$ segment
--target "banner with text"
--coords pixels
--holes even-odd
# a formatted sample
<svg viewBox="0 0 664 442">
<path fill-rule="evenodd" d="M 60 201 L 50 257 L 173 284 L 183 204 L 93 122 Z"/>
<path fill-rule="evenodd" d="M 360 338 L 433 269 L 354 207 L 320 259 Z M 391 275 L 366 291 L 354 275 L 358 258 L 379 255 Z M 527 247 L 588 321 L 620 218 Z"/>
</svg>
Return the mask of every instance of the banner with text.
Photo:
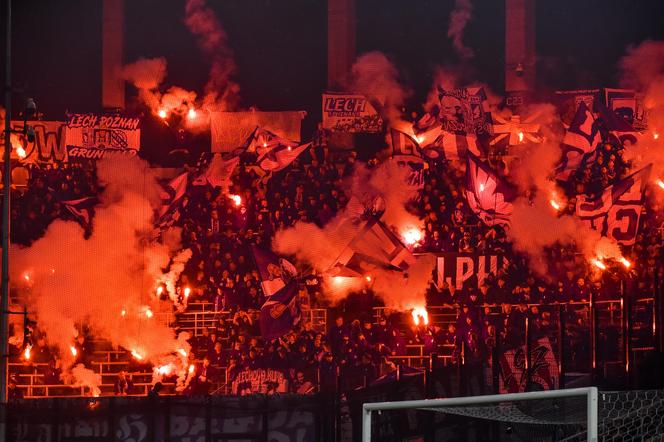
<svg viewBox="0 0 664 442">
<path fill-rule="evenodd" d="M 249 370 L 241 371 L 232 382 L 231 387 L 232 394 L 242 395 L 284 393 L 288 393 L 288 381 L 284 373 L 280 370 L 266 369 Z"/>
<path fill-rule="evenodd" d="M 489 274 L 496 274 L 499 269 L 506 268 L 509 263 L 507 259 L 501 255 L 484 255 L 465 253 L 441 253 L 436 255 L 437 273 L 437 284 L 440 288 L 444 282 L 458 290 L 469 287 L 471 283 L 475 287 L 479 286 Z"/>
<path fill-rule="evenodd" d="M 62 162 L 67 160 L 67 154 L 65 142 L 66 125 L 62 122 L 54 121 L 29 121 L 27 124 L 34 129 L 34 141 L 28 141 L 26 137 L 21 133 L 25 130 L 23 121 L 12 121 L 11 126 L 14 132 L 11 136 L 12 150 L 12 159 L 20 160 L 23 164 L 47 163 Z M 0 134 L 0 151 L 4 150 L 4 130 Z"/>
<path fill-rule="evenodd" d="M 70 158 L 98 159 L 116 156 L 124 156 L 129 157 L 136 156 L 140 147 L 140 119 L 120 116 L 107 116 L 89 113 L 90 114 L 72 114 L 67 121 L 66 139 L 67 153 Z"/>
<path fill-rule="evenodd" d="M 357 94 L 333 93 L 324 93 L 322 97 L 322 115 L 323 128 L 336 132 L 355 133 L 377 133 L 382 131 L 383 121 L 376 107 L 365 95 Z"/>
</svg>

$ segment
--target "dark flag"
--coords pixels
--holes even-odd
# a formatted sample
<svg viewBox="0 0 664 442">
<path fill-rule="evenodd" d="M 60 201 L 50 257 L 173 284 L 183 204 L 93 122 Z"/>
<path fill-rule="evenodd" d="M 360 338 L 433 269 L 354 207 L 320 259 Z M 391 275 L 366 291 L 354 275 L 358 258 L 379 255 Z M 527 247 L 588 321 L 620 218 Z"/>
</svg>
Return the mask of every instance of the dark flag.
<svg viewBox="0 0 664 442">
<path fill-rule="evenodd" d="M 311 143 L 307 143 L 302 145 L 294 147 L 290 145 L 280 145 L 272 149 L 265 154 L 262 159 L 258 160 L 258 164 L 264 171 L 275 172 L 282 170 L 291 164 L 297 157 L 311 146 Z"/>
<path fill-rule="evenodd" d="M 157 224 L 160 228 L 169 227 L 179 218 L 179 210 L 187 189 L 188 177 L 188 173 L 185 172 L 171 180 L 167 185 L 163 187 L 161 195 L 162 205 L 159 214 L 159 218 Z"/>
<path fill-rule="evenodd" d="M 96 197 L 87 197 L 79 199 L 62 201 L 61 202 L 64 206 L 87 231 L 92 227 L 92 220 L 94 213 L 94 207 L 99 203 L 99 199 Z"/>
<path fill-rule="evenodd" d="M 273 295 L 283 288 L 287 283 L 291 279 L 298 273 L 293 264 L 287 260 L 279 257 L 272 252 L 260 249 L 256 246 L 252 246 L 252 251 L 254 258 L 261 280 L 261 284 L 264 294 L 268 297 Z"/>
<path fill-rule="evenodd" d="M 564 136 L 561 147 L 563 155 L 561 161 L 556 169 L 556 179 L 563 181 L 567 181 L 572 174 L 581 166 L 585 158 L 593 153 L 601 139 L 599 130 L 599 126 L 592 113 L 584 102 L 581 102 L 577 110 L 574 118 Z"/>
<path fill-rule="evenodd" d="M 261 308 L 260 315 L 260 321 L 261 335 L 267 340 L 279 338 L 288 332 L 299 323 L 301 316 L 300 307 L 298 301 L 298 285 L 296 280 L 290 280 L 285 286 L 268 298 Z"/>
<path fill-rule="evenodd" d="M 516 198 L 516 193 L 514 189 L 502 180 L 491 170 L 489 166 L 481 161 L 475 156 L 469 153 L 468 158 L 467 175 L 465 192 L 468 203 L 472 211 L 486 224 L 491 226 L 496 224 L 501 225 L 509 225 L 513 207 L 512 201 Z"/>
<path fill-rule="evenodd" d="M 622 245 L 634 245 L 638 231 L 640 216 L 643 205 L 645 187 L 653 165 L 649 165 L 607 188 L 600 195 L 593 197 L 586 195 L 577 195 L 576 215 L 592 228 L 598 231 L 604 236 L 612 238 Z"/>
</svg>

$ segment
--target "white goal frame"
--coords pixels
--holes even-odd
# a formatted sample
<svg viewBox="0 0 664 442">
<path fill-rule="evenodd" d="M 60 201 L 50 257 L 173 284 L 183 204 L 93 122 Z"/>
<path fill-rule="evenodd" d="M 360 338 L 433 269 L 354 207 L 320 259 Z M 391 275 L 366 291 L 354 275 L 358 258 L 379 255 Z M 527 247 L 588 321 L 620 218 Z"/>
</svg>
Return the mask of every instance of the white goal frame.
<svg viewBox="0 0 664 442">
<path fill-rule="evenodd" d="M 399 410 L 412 409 L 453 406 L 481 405 L 511 401 L 540 400 L 574 397 L 586 397 L 587 403 L 587 441 L 592 442 L 597 442 L 598 438 L 598 391 L 596 387 L 579 388 L 517 393 L 463 397 L 438 399 L 433 399 L 402 401 L 367 403 L 363 403 L 362 424 L 362 442 L 371 442 L 371 417 L 373 411 L 390 410 Z"/>
</svg>

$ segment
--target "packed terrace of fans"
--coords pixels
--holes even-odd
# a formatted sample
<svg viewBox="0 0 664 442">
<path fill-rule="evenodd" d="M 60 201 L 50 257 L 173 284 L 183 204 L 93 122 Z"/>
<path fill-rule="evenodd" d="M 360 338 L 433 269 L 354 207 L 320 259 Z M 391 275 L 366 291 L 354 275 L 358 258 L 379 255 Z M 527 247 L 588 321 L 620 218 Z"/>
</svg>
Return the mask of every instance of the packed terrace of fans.
<svg viewBox="0 0 664 442">
<path fill-rule="evenodd" d="M 570 248 L 552 248 L 547 251 L 556 266 L 552 280 L 546 281 L 529 271 L 525 260 L 514 253 L 502 227 L 485 225 L 470 211 L 463 193 L 464 173 L 435 161 L 426 172 L 425 187 L 409 209 L 423 219 L 424 235 L 413 252 L 489 252 L 510 257 L 510 267 L 486 278 L 480 287 L 459 292 L 446 285 L 436 287 L 433 274 L 427 299 L 430 310 L 446 304 L 445 315 L 415 325 L 406 314 L 384 310 L 369 288 L 337 305 L 330 305 L 321 291 L 321 276 L 311 272 L 302 279 L 299 298 L 308 311 L 299 327 L 282 338 L 267 342 L 261 338 L 257 312 L 265 300 L 257 269 L 251 257 L 250 245 L 268 248 L 275 232 L 300 220 L 324 225 L 349 201 L 340 183 L 353 172 L 356 153 L 330 151 L 321 136 L 318 143 L 263 187 L 254 185 L 258 178 L 250 167 L 239 166 L 228 193 L 206 186 L 190 186 L 176 225 L 182 228 L 182 243 L 194 252 L 178 282 L 188 307 L 175 313 L 174 325 L 191 332 L 192 356 L 196 361 L 197 376 L 183 394 L 200 395 L 226 391 L 231 380 L 242 370 L 262 367 L 286 371 L 292 392 L 301 393 L 335 389 L 338 370 L 356 373 L 363 385 L 391 371 L 416 349 L 418 357 L 434 353 L 447 356 L 454 365 L 463 345 L 468 358 L 485 362 L 498 342 L 504 349 L 522 344 L 524 318 L 529 317 L 537 335 L 551 328 L 551 311 L 533 304 L 589 300 L 592 292 L 596 300 L 618 299 L 624 273 L 593 273 L 586 262 Z M 31 166 L 29 185 L 15 193 L 12 209 L 12 242 L 24 245 L 32 244 L 55 218 L 75 220 L 60 202 L 95 195 L 100 191 L 93 163 L 67 163 L 59 165 Z M 39 385 L 62 385 L 60 361 L 35 323 L 27 325 L 25 340 L 12 347 L 11 387 L 14 397 L 79 394 L 68 387 L 40 389 Z M 76 343 L 78 361 L 105 373 L 104 382 L 116 384 L 104 394 L 144 394 L 150 387 L 150 368 L 94 340 L 83 326 Z M 638 257 L 639 265 L 627 273 L 635 291 L 650 296 L 661 256 L 660 242 L 662 221 L 654 210 L 645 212 L 636 245 L 624 255 L 631 259 Z M 574 193 L 596 193 L 627 173 L 629 165 L 622 160 L 622 147 L 607 143 L 599 149 L 600 156 L 593 166 L 580 170 L 567 185 L 569 204 L 560 210 L 574 212 Z M 577 335 L 572 337 L 571 358 L 582 365 L 588 356 L 587 315 L 570 309 L 570 322 L 577 325 Z M 498 171 L 505 170 L 502 158 L 489 156 Z M 313 318 L 315 309 L 325 309 L 327 321 Z M 207 320 L 187 322 L 186 318 L 198 313 Z M 32 343 L 31 358 L 25 360 L 25 344 Z M 378 159 L 371 159 L 368 167 L 376 167 Z M 109 364 L 98 363 L 101 353 Z"/>
</svg>

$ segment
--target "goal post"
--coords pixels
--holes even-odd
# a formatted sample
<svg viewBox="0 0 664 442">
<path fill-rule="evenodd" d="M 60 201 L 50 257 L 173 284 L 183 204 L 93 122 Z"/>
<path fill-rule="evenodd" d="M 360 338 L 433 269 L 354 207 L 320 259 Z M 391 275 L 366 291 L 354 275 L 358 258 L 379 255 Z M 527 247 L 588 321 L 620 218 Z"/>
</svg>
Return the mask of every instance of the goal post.
<svg viewBox="0 0 664 442">
<path fill-rule="evenodd" d="M 438 410 L 443 411 L 447 407 L 471 407 L 512 402 L 523 402 L 536 400 L 541 401 L 570 398 L 586 398 L 586 409 L 587 441 L 594 442 L 598 441 L 598 391 L 596 387 L 589 387 L 585 388 L 579 388 L 504 394 L 434 399 L 398 401 L 370 403 L 364 403 L 362 411 L 362 442 L 371 442 L 372 424 L 372 413 L 393 410 Z"/>
</svg>

